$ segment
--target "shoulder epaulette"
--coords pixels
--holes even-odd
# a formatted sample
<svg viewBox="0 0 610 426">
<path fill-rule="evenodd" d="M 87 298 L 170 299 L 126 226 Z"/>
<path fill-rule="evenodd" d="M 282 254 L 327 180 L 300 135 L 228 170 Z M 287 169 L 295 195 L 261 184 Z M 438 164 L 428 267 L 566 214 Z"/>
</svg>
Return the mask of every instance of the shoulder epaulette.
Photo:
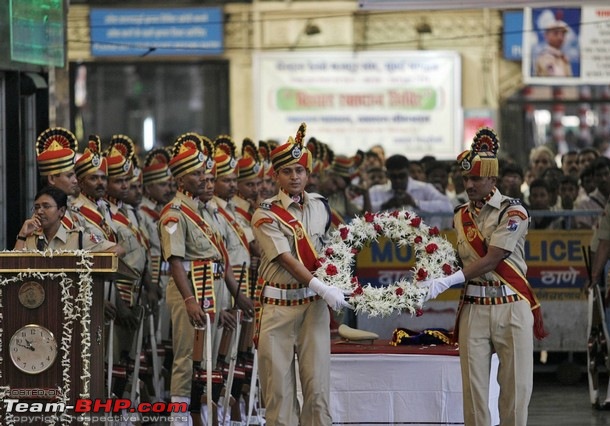
<svg viewBox="0 0 610 426">
<path fill-rule="evenodd" d="M 263 202 L 262 201 L 259 205 L 259 207 L 266 210 L 270 210 L 271 208 L 271 203 Z"/>
<path fill-rule="evenodd" d="M 515 215 L 519 216 L 523 220 L 529 220 L 529 213 L 527 209 L 523 204 L 521 200 L 517 198 L 507 198 L 501 203 L 507 204 L 500 212 L 498 216 L 498 225 L 504 215 L 511 207 L 515 206 L 519 206 L 523 208 L 526 213 L 524 213 L 519 209 L 512 210 L 509 212 L 509 216 L 513 216 Z"/>
<path fill-rule="evenodd" d="M 466 207 L 469 203 L 464 203 L 459 205 L 454 208 L 454 213 L 456 213 L 462 209 L 462 208 Z"/>
<path fill-rule="evenodd" d="M 170 209 L 174 209 L 179 210 L 181 209 L 181 202 L 177 201 L 179 202 L 172 202 L 171 206 L 170 204 Z"/>
<path fill-rule="evenodd" d="M 71 204 L 69 207 L 72 212 L 78 213 L 79 211 L 79 207 Z"/>
</svg>

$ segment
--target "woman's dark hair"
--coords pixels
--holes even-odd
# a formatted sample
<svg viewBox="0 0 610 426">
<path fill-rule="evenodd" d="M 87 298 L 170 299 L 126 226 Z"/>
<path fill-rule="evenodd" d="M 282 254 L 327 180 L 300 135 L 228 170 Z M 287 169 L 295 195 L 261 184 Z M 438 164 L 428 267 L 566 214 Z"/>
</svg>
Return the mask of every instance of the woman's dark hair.
<svg viewBox="0 0 610 426">
<path fill-rule="evenodd" d="M 47 195 L 53 198 L 57 204 L 58 209 L 62 207 L 67 207 L 67 201 L 68 197 L 66 193 L 58 188 L 51 186 L 47 186 L 39 190 L 34 199 L 36 200 L 43 195 Z"/>
</svg>

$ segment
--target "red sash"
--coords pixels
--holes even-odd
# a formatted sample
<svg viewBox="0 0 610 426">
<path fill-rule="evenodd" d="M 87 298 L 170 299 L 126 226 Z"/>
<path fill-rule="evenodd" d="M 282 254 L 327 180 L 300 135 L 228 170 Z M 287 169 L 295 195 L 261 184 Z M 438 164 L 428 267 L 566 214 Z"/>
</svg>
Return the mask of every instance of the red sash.
<svg viewBox="0 0 610 426">
<path fill-rule="evenodd" d="M 140 209 L 143 211 L 147 214 L 152 218 L 154 222 L 158 222 L 160 218 L 160 214 L 156 211 L 147 206 L 141 204 Z"/>
<path fill-rule="evenodd" d="M 183 203 L 180 203 L 180 208 L 187 218 L 196 224 L 213 246 L 218 250 L 222 257 L 226 267 L 231 267 L 228 265 L 229 257 L 224 244 L 217 236 L 213 229 L 205 221 L 201 216 Z M 172 208 L 173 204 L 169 203 L 162 209 L 161 216 L 170 208 Z"/>
<path fill-rule="evenodd" d="M 74 227 L 74 222 L 73 222 L 71 217 L 69 217 L 69 214 L 64 214 L 64 215 L 61 220 L 62 225 L 68 230 L 72 230 Z"/>
<path fill-rule="evenodd" d="M 236 206 L 235 209 L 236 213 L 240 214 L 248 223 L 250 223 L 252 219 L 252 214 L 245 210 L 240 207 Z"/>
<path fill-rule="evenodd" d="M 512 265 L 504 259 L 496 266 L 495 273 L 503 284 L 507 285 L 529 302 L 534 318 L 534 336 L 540 340 L 548 335 L 544 328 L 540 304 L 526 277 L 522 274 Z M 481 257 L 485 256 L 487 252 L 487 248 L 483 237 L 478 228 L 467 207 L 462 207 L 461 212 L 461 225 L 469 243 L 474 251 Z M 463 301 L 463 296 L 458 311 L 458 319 Z M 453 337 L 457 340 L 457 326 Z"/>
<path fill-rule="evenodd" d="M 336 228 L 340 227 L 338 226 L 345 223 L 342 217 L 341 216 L 335 209 L 331 208 L 331 221 L 332 225 Z"/>
<path fill-rule="evenodd" d="M 120 212 L 114 213 L 110 210 L 111 219 L 119 223 L 124 225 L 129 228 L 131 232 L 135 235 L 139 243 L 148 249 L 150 248 L 148 239 L 143 235 L 139 229 L 135 227 L 131 221 L 127 217 L 127 216 Z"/>
<path fill-rule="evenodd" d="M 315 249 L 303 227 L 303 225 L 288 211 L 275 203 L 270 205 L 270 210 L 278 219 L 282 223 L 288 227 L 293 231 L 293 235 L 298 258 L 306 267 L 312 273 L 317 269 L 315 265 L 318 257 Z"/>
<path fill-rule="evenodd" d="M 92 209 L 85 205 L 79 206 L 79 211 L 83 216 L 86 220 L 93 224 L 101 230 L 104 234 L 107 240 L 116 243 L 116 239 L 114 233 L 110 227 L 105 220 L 101 213 L 96 209 Z"/>
<path fill-rule="evenodd" d="M 219 206 L 218 209 L 219 213 L 223 215 L 226 219 L 229 224 L 238 236 L 241 242 L 245 249 L 249 252 L 249 245 L 245 234 L 242 228 L 231 214 L 224 209 Z"/>
</svg>

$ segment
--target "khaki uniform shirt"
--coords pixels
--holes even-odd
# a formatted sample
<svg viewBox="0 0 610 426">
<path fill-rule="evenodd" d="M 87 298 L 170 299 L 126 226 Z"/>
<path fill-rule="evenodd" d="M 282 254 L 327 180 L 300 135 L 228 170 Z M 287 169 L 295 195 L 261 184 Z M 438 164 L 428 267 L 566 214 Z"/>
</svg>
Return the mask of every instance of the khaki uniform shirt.
<svg viewBox="0 0 610 426">
<path fill-rule="evenodd" d="M 278 263 L 274 261 L 280 254 L 288 252 L 296 257 L 296 251 L 292 229 L 282 224 L 270 210 L 263 208 L 264 203 L 255 211 L 252 221 L 254 234 L 261 247 L 261 257 L 259 269 L 259 276 L 270 282 L 281 284 L 294 284 L 296 280 L 292 275 Z M 301 222 L 309 237 L 317 253 L 322 252 L 328 236 L 326 228 L 328 221 L 328 213 L 321 195 L 304 193 L 304 202 L 302 206 L 298 203 L 293 201 L 289 195 L 281 191 L 277 195 L 264 202 L 270 204 L 279 204 Z"/>
<path fill-rule="evenodd" d="M 48 249 L 53 250 L 87 250 L 93 252 L 101 252 L 106 251 L 116 244 L 102 239 L 97 236 L 86 231 L 81 228 L 74 228 L 68 231 L 64 226 L 60 226 L 54 237 L 48 242 L 43 232 L 35 232 L 26 239 L 24 250 L 37 250 L 40 243 L 42 250 Z M 82 232 L 82 237 L 79 236 Z"/>
<path fill-rule="evenodd" d="M 572 76 L 572 70 L 569 62 L 561 51 L 550 46 L 546 46 L 536 59 L 536 65 L 535 74 L 536 76 L 557 77 L 568 77 Z"/>
<path fill-rule="evenodd" d="M 203 230 L 187 217 L 180 207 L 183 203 L 196 213 L 200 214 L 199 209 L 199 200 L 190 198 L 182 192 L 178 192 L 174 198 L 170 203 L 171 207 L 166 210 L 162 215 L 159 222 L 159 234 L 163 258 L 167 260 L 172 256 L 180 257 L 187 261 L 208 259 L 211 260 L 221 260 L 221 254 L 204 233 Z"/>
<path fill-rule="evenodd" d="M 483 206 L 478 214 L 475 213 L 473 203 L 469 204 L 468 208 L 472 215 L 479 230 L 483 236 L 486 246 L 494 246 L 505 250 L 511 253 L 506 260 L 525 276 L 527 269 L 524 254 L 524 247 L 530 219 L 526 209 L 522 205 L 515 203 L 514 199 L 504 196 L 496 189 L 495 193 L 487 203 Z M 475 261 L 478 257 L 471 248 L 463 229 L 456 228 L 458 253 L 464 264 L 467 265 Z M 478 277 L 481 280 L 495 280 L 491 272 Z"/>
<path fill-rule="evenodd" d="M 141 229 L 145 229 L 149 239 L 150 249 L 150 256 L 160 256 L 161 254 L 160 240 L 158 230 L 158 218 L 152 216 L 142 207 L 146 207 L 151 210 L 160 213 L 157 203 L 147 197 L 143 197 L 139 209 L 139 217 L 141 218 L 140 227 Z"/>
<path fill-rule="evenodd" d="M 247 239 L 249 243 L 254 240 L 254 235 L 252 229 L 251 222 L 242 215 L 236 211 L 236 219 L 239 224 L 243 229 Z M 235 206 L 240 208 L 248 213 L 253 214 L 252 208 L 250 203 L 246 200 L 237 195 L 230 201 L 234 202 Z"/>
<path fill-rule="evenodd" d="M 80 218 L 79 222 L 82 223 L 84 229 L 88 232 L 96 235 L 102 239 L 108 239 L 106 233 L 103 228 L 104 223 L 108 231 L 114 233 L 114 231 L 108 222 L 108 217 L 104 210 L 105 210 L 107 205 L 103 199 L 99 201 L 100 205 L 81 193 L 76 199 L 74 199 L 70 206 L 73 216 L 77 216 Z M 85 206 L 92 210 L 99 212 L 103 216 L 102 223 L 96 223 L 87 218 L 80 210 L 81 206 Z"/>
<path fill-rule="evenodd" d="M 225 243 L 229 256 L 229 263 L 232 265 L 242 266 L 245 261 L 246 265 L 246 271 L 250 264 L 250 255 L 249 250 L 243 243 L 237 232 L 224 216 L 217 211 L 216 216 L 219 222 L 223 222 L 223 228 L 226 232 L 225 239 Z M 230 201 L 228 202 L 220 198 L 215 196 L 213 200 L 217 206 L 223 209 L 236 221 L 235 205 Z"/>
<path fill-rule="evenodd" d="M 145 268 L 147 257 L 147 249 L 143 244 L 139 242 L 136 233 L 128 226 L 113 219 L 112 224 L 113 228 L 116 232 L 118 244 L 126 251 L 123 261 L 135 271 L 141 275 Z M 120 211 L 119 205 L 109 202 L 109 211 L 113 214 L 124 213 L 124 211 Z M 134 223 L 132 226 L 136 226 Z"/>
<path fill-rule="evenodd" d="M 67 208 L 65 214 L 65 218 L 72 222 L 72 226 L 66 229 L 82 228 L 86 227 L 85 226 L 84 219 L 78 214 L 78 210 L 74 206 L 75 198 L 71 196 L 68 197 Z M 67 226 L 65 221 L 62 220 L 62 225 Z"/>
</svg>

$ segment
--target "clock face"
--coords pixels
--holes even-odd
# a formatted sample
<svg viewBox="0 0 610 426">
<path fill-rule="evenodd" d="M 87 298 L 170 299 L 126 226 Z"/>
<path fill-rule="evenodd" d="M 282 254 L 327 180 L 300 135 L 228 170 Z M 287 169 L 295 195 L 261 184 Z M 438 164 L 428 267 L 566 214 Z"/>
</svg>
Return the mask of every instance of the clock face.
<svg viewBox="0 0 610 426">
<path fill-rule="evenodd" d="M 34 324 L 29 324 L 16 331 L 11 338 L 9 345 L 10 355 L 12 362 L 17 368 L 25 373 L 32 374 L 39 374 L 51 367 L 55 360 L 57 355 L 57 342 L 51 331 L 42 326 Z"/>
</svg>

